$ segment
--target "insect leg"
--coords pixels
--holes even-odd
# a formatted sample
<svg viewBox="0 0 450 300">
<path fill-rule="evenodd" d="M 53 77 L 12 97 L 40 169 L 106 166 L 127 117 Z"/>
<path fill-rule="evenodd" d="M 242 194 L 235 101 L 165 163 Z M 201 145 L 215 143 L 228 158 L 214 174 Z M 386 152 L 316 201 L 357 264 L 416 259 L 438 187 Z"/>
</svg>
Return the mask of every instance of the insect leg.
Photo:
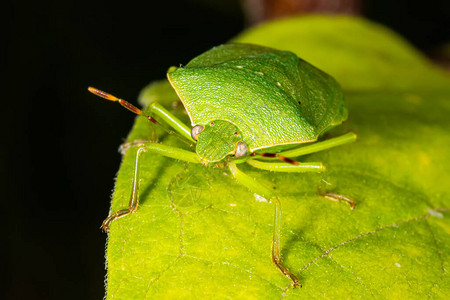
<svg viewBox="0 0 450 300">
<path fill-rule="evenodd" d="M 140 146 L 145 143 L 153 142 L 155 142 L 147 139 L 136 139 L 138 140 L 128 141 L 130 142 L 125 142 L 122 144 L 120 146 L 118 151 L 123 155 L 125 155 L 129 148 L 130 149 L 132 147 Z"/>
<path fill-rule="evenodd" d="M 357 136 L 354 132 L 349 132 L 349 133 L 333 138 L 318 142 L 313 143 L 305 146 L 304 145 L 293 149 L 274 154 L 272 153 L 259 153 L 263 159 L 267 160 L 280 159 L 279 157 L 284 157 L 283 161 L 290 162 L 289 158 L 301 156 L 325 150 L 356 141 Z"/>
<path fill-rule="evenodd" d="M 103 231 L 107 232 L 113 220 L 126 216 L 133 212 L 137 210 L 139 203 L 139 161 L 141 154 L 145 151 L 145 147 L 139 147 L 137 151 L 136 156 L 134 172 L 132 187 L 132 191 L 127 209 L 123 209 L 111 214 L 103 221 L 102 226 Z"/>
<path fill-rule="evenodd" d="M 296 157 L 325 150 L 356 141 L 357 136 L 354 132 L 349 132 L 349 133 L 333 138 L 318 142 L 290 150 L 284 151 L 278 154 L 288 157 Z"/>
<path fill-rule="evenodd" d="M 256 168 L 265 170 L 270 171 L 278 172 L 301 173 L 307 173 L 305 172 L 314 173 L 318 173 L 323 172 L 327 169 L 319 162 L 312 162 L 292 164 L 288 163 L 264 162 L 260 161 L 256 159 L 250 159 L 245 161 L 250 165 Z M 320 195 L 328 199 L 335 201 L 341 201 L 349 205 L 353 211 L 355 204 L 354 200 L 346 196 L 330 192 L 324 191 L 319 187 L 318 191 Z"/>
<path fill-rule="evenodd" d="M 319 173 L 325 171 L 325 166 L 320 162 L 312 162 L 302 163 L 296 162 L 296 164 L 287 163 L 265 162 L 260 161 L 256 159 L 250 159 L 245 161 L 250 165 L 256 168 L 271 171 L 279 172 L 302 173 L 311 172 L 315 173 Z"/>
<path fill-rule="evenodd" d="M 262 185 L 253 178 L 244 173 L 238 169 L 235 163 L 228 163 L 228 166 L 234 177 L 238 182 L 257 194 L 262 196 L 267 199 L 274 204 L 275 208 L 274 223 L 274 227 L 272 245 L 272 261 L 281 272 L 285 276 L 292 280 L 294 288 L 301 285 L 298 279 L 294 274 L 289 271 L 289 269 L 282 264 L 281 251 L 281 207 L 280 203 L 278 199 L 271 190 L 266 187 Z"/>
<path fill-rule="evenodd" d="M 272 261 L 281 272 L 284 275 L 292 280 L 294 288 L 298 286 L 302 288 L 302 286 L 297 277 L 293 274 L 282 264 L 281 249 L 281 205 L 279 199 L 276 197 L 272 197 L 271 201 L 274 205 L 275 209 L 274 214 L 274 225 L 272 245 Z"/>
<path fill-rule="evenodd" d="M 343 195 L 334 193 L 332 192 L 327 192 L 325 188 L 320 184 L 318 188 L 318 194 L 328 199 L 335 201 L 340 201 L 345 203 L 349 205 L 352 211 L 354 209 L 356 205 L 354 200 L 353 199 Z M 322 180 L 321 183 L 323 182 L 327 183 L 325 182 L 327 181 Z"/>
<path fill-rule="evenodd" d="M 128 208 L 120 210 L 116 212 L 111 214 L 104 220 L 102 224 L 102 228 L 104 231 L 108 231 L 111 224 L 114 220 L 128 215 L 137 210 L 139 203 L 139 176 L 140 160 L 142 153 L 149 151 L 158 154 L 176 159 L 194 163 L 200 163 L 200 160 L 196 153 L 188 151 L 178 148 L 156 143 L 149 142 L 140 144 L 137 151 L 136 156 L 133 179 L 131 196 L 129 201 Z"/>
</svg>

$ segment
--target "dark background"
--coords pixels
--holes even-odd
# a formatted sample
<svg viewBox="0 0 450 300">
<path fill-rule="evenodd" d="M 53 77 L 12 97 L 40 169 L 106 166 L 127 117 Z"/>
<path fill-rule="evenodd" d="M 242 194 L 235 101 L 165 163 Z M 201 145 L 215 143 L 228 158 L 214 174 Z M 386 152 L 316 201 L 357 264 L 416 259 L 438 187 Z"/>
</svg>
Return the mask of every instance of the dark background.
<svg viewBox="0 0 450 300">
<path fill-rule="evenodd" d="M 11 1 L 2 5 L 5 32 L 3 46 L 6 56 L 3 67 L 1 119 L 4 135 L 1 149 L 3 209 L 2 218 L 2 247 L 6 252 L 3 285 L 0 296 L 5 299 L 101 299 L 104 294 L 104 255 L 106 236 L 100 229 L 101 222 L 108 214 L 110 196 L 121 157 L 116 151 L 132 125 L 135 116 L 116 106 L 87 93 L 87 86 L 92 85 L 134 102 L 141 88 L 151 81 L 163 78 L 169 66 L 187 62 L 198 54 L 233 37 L 251 22 L 238 1 L 147 1 L 147 5 L 133 5 L 130 1 L 114 2 L 48 1 Z M 449 41 L 450 17 L 449 1 L 402 1 L 374 0 L 361 2 L 357 10 L 362 15 L 391 27 L 427 54 L 436 55 L 438 47 Z"/>
</svg>

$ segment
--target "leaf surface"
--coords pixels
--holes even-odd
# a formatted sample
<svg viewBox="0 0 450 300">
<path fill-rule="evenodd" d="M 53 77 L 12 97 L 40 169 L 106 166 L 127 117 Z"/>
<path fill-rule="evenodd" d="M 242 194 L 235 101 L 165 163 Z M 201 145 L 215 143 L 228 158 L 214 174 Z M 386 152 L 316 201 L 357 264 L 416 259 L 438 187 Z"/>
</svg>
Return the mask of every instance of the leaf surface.
<svg viewBox="0 0 450 300">
<path fill-rule="evenodd" d="M 237 184 L 225 169 L 208 168 L 147 153 L 142 156 L 140 191 L 141 204 L 137 212 L 113 222 L 109 235 L 107 254 L 108 274 L 107 299 L 242 298 L 251 299 L 306 298 L 444 298 L 450 294 L 449 266 L 450 246 L 450 174 L 450 81 L 448 75 L 437 69 L 402 39 L 384 27 L 359 19 L 339 17 L 303 17 L 269 23 L 242 33 L 234 41 L 259 44 L 291 51 L 334 76 L 344 89 L 349 111 L 348 121 L 329 132 L 325 138 L 352 130 L 359 135 L 356 143 L 302 157 L 301 161 L 321 161 L 328 167 L 325 174 L 281 174 L 257 170 L 245 165 L 238 165 L 242 170 L 267 186 L 276 190 L 282 204 L 282 261 L 302 282 L 303 288 L 292 289 L 290 280 L 281 275 L 270 260 L 273 225 L 273 205 L 259 199 L 245 188 Z M 126 207 L 130 196 L 136 150 L 132 148 L 125 155 L 117 178 L 112 205 L 112 212 Z M 140 102 L 147 104 L 158 98 L 176 99 L 165 81 L 141 93 Z M 349 196 L 357 202 L 356 210 L 351 211 L 347 205 L 330 201 L 318 195 L 318 188 Z M 152 129 L 144 118 L 137 118 L 128 140 L 150 137 Z M 160 135 L 160 142 L 190 149 L 173 137 Z M 178 107 L 174 112 L 189 124 L 186 114 Z"/>
</svg>

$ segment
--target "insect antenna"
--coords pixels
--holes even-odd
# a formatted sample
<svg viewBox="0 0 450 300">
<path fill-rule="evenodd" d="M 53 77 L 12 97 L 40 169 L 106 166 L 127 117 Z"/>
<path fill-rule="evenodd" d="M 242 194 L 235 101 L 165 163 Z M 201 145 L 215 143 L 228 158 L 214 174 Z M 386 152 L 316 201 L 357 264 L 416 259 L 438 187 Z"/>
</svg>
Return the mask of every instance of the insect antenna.
<svg viewBox="0 0 450 300">
<path fill-rule="evenodd" d="M 151 116 L 144 113 L 143 111 L 124 99 L 119 98 L 113 95 L 93 87 L 88 87 L 88 91 L 102 98 L 115 102 L 117 102 L 124 107 L 130 111 L 138 115 L 144 116 L 146 118 L 151 122 L 168 133 L 169 134 L 174 136 L 190 146 L 193 145 L 188 141 L 187 141 L 182 137 L 172 130 L 167 128 L 161 124 L 155 119 Z"/>
<path fill-rule="evenodd" d="M 258 153 L 254 152 L 250 154 L 250 156 L 254 156 L 259 155 L 264 157 L 268 157 L 277 158 L 284 162 L 289 163 L 294 165 L 298 165 L 300 163 L 290 158 L 280 155 L 276 153 Z"/>
</svg>

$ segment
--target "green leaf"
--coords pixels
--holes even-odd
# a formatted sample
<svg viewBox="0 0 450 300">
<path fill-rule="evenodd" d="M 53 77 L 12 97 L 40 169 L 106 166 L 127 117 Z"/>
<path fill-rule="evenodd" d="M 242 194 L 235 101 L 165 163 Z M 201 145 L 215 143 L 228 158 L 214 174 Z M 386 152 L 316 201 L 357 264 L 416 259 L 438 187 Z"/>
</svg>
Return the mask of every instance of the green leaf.
<svg viewBox="0 0 450 300">
<path fill-rule="evenodd" d="M 273 204 L 260 201 L 247 189 L 237 184 L 226 170 L 186 163 L 148 153 L 142 156 L 139 209 L 135 213 L 112 222 L 107 251 L 108 274 L 107 299 L 241 298 L 270 299 L 303 297 L 308 298 L 444 298 L 450 294 L 449 266 L 450 252 L 450 152 L 450 81 L 448 75 L 438 70 L 402 39 L 387 29 L 360 19 L 337 17 L 303 17 L 269 23 L 245 32 L 234 41 L 260 44 L 290 50 L 336 77 L 344 88 L 349 110 L 349 120 L 326 135 L 333 136 L 352 130 L 359 135 L 356 143 L 302 157 L 306 161 L 322 161 L 327 167 L 326 174 L 279 174 L 253 169 L 249 166 L 239 165 L 241 169 L 267 186 L 276 190 L 282 205 L 282 261 L 302 282 L 303 288 L 292 289 L 290 280 L 283 276 L 272 263 L 270 255 L 273 225 Z M 130 195 L 136 149 L 131 148 L 125 156 L 117 178 L 112 205 L 112 211 L 127 207 Z M 351 197 L 358 203 L 352 212 L 346 204 L 330 201 L 318 195 L 317 189 L 322 188 Z M 148 138 L 152 130 L 147 120 L 139 117 L 128 139 Z M 154 87 L 141 94 L 141 103 L 153 102 L 163 90 L 171 100 L 175 98 L 169 89 Z M 159 142 L 190 149 L 173 137 L 163 135 Z M 176 114 L 189 124 L 187 115 L 175 107 Z"/>
<path fill-rule="evenodd" d="M 344 17 L 310 16 L 264 24 L 258 27 L 245 31 L 233 41 L 259 44 L 280 49 L 292 51 L 302 58 L 336 78 L 345 89 L 350 90 L 419 90 L 439 89 L 448 85 L 448 75 L 445 75 L 430 63 L 416 50 L 404 40 L 388 29 L 380 25 L 359 19 Z"/>
</svg>

